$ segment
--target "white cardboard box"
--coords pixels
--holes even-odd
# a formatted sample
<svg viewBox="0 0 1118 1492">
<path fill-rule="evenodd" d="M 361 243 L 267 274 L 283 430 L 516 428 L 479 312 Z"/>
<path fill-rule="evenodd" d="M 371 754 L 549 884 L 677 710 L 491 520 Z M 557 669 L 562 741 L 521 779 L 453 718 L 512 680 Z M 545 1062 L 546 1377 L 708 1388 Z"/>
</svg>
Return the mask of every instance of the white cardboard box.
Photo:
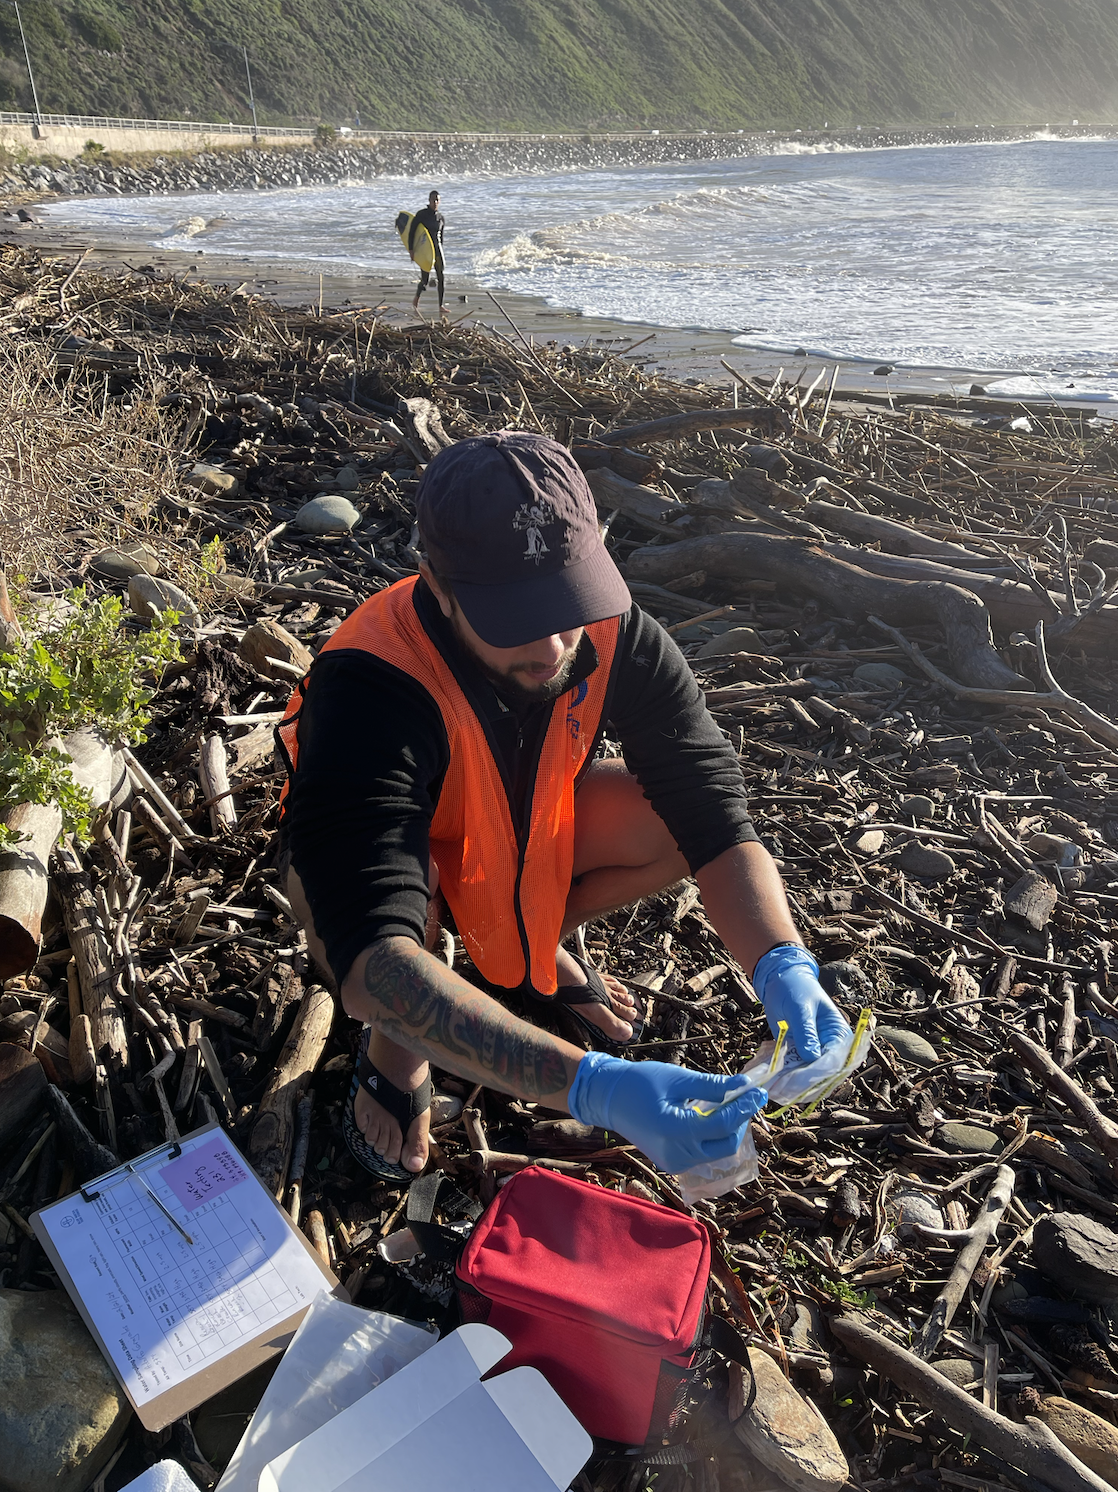
<svg viewBox="0 0 1118 1492">
<path fill-rule="evenodd" d="M 482 1383 L 479 1379 L 507 1353 L 511 1345 L 503 1335 L 484 1324 L 466 1324 L 267 1465 L 259 1477 L 260 1492 L 430 1492 L 564 1492 L 592 1453 L 592 1440 L 537 1369 L 521 1367 Z"/>
</svg>

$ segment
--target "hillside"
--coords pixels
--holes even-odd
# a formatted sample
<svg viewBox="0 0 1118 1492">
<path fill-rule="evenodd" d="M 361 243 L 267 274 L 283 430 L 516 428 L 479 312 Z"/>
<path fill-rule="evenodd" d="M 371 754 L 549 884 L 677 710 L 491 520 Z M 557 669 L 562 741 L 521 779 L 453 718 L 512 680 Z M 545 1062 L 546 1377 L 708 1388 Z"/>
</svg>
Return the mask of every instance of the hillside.
<svg viewBox="0 0 1118 1492">
<path fill-rule="evenodd" d="M 261 122 L 350 122 L 358 110 L 364 127 L 408 129 L 735 128 L 907 123 L 952 118 L 967 124 L 1118 117 L 1118 0 L 794 0 L 312 0 L 25 0 L 22 11 L 43 111 L 237 121 L 249 117 L 241 44 L 248 46 Z M 0 7 L 0 110 L 32 107 L 13 8 Z"/>
</svg>

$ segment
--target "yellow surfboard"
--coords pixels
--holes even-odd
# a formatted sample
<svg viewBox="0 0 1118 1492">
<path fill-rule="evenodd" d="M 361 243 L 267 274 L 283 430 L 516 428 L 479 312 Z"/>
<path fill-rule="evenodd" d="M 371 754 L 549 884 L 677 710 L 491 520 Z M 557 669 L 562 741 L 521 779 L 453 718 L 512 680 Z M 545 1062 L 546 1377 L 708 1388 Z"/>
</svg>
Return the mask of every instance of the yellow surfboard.
<svg viewBox="0 0 1118 1492">
<path fill-rule="evenodd" d="M 430 272 L 435 266 L 435 250 L 433 240 L 426 226 L 421 223 L 415 223 L 415 215 L 401 211 L 395 221 L 396 230 L 405 248 L 414 262 L 421 271 Z"/>
</svg>

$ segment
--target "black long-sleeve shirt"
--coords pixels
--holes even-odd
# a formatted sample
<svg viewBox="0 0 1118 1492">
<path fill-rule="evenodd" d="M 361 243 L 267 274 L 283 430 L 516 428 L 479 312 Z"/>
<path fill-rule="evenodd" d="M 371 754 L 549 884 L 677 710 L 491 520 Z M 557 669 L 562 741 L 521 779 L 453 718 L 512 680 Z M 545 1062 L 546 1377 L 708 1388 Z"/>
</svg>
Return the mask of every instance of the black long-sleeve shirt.
<svg viewBox="0 0 1118 1492">
<path fill-rule="evenodd" d="M 360 952 L 379 938 L 402 935 L 423 943 L 428 899 L 429 829 L 449 761 L 449 744 L 439 707 L 419 682 L 369 653 L 341 649 L 321 654 L 311 671 L 298 724 L 298 758 L 284 820 L 284 832 L 314 920 L 339 986 Z M 668 634 L 635 606 L 621 619 L 613 675 L 602 718 L 622 747 L 625 763 L 670 831 L 694 873 L 736 843 L 755 839 L 737 756 L 711 716 L 689 666 Z M 414 591 L 417 614 L 489 728 L 516 798 L 523 800 L 536 744 L 547 729 L 552 702 L 511 707 L 473 663 L 422 580 Z M 584 636 L 572 684 L 598 667 L 597 652 Z"/>
</svg>

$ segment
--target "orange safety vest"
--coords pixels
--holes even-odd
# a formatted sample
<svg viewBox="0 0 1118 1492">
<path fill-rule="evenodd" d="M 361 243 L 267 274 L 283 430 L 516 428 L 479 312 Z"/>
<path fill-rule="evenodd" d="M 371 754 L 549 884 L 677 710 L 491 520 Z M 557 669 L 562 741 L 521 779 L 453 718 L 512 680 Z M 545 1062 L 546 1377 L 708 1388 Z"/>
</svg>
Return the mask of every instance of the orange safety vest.
<svg viewBox="0 0 1118 1492">
<path fill-rule="evenodd" d="M 575 783 L 593 748 L 602 716 L 621 622 L 616 616 L 585 628 L 599 656 L 598 668 L 554 703 L 529 794 L 530 824 L 518 833 L 505 783 L 483 727 L 417 613 L 413 601 L 414 577 L 385 588 L 359 607 L 336 630 L 321 652 L 342 649 L 366 651 L 415 678 L 439 706 L 449 742 L 450 760 L 430 828 L 430 851 L 439 871 L 439 882 L 473 962 L 486 979 L 499 987 L 516 988 L 528 977 L 538 994 L 553 994 L 557 987 L 556 955 L 573 869 Z M 294 774 L 298 756 L 297 723 L 306 684 L 305 678 L 291 697 L 277 732 Z"/>
</svg>

